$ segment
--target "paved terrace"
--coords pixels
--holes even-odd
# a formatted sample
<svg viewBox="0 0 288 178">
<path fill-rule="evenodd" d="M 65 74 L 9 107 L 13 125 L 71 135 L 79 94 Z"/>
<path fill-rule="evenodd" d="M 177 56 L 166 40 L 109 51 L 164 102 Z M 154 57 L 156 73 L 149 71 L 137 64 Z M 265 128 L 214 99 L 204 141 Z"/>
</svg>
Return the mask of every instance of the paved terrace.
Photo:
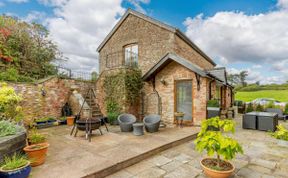
<svg viewBox="0 0 288 178">
<path fill-rule="evenodd" d="M 199 131 L 199 127 L 169 128 L 160 129 L 160 131 L 152 134 L 146 132 L 144 136 L 135 136 L 131 133 L 124 133 L 120 132 L 120 128 L 115 126 L 110 127 L 110 132 L 106 132 L 105 127 L 101 127 L 104 135 L 100 136 L 99 131 L 94 131 L 94 135 L 90 143 L 86 140 L 84 132 L 79 131 L 77 137 L 69 136 L 71 128 L 72 127 L 64 126 L 51 127 L 53 128 L 41 129 L 40 131 L 48 136 L 48 141 L 50 144 L 47 157 L 45 164 L 32 169 L 32 177 L 39 178 L 68 178 L 91 177 L 102 177 L 116 172 L 141 161 L 151 156 L 169 148 L 176 146 L 191 140 L 196 137 L 196 133 Z"/>
<path fill-rule="evenodd" d="M 235 175 L 232 177 L 239 178 L 288 178 L 288 146 L 282 146 L 277 143 L 277 140 L 269 136 L 267 132 L 251 130 L 242 130 L 241 125 L 242 118 L 240 116 L 236 119 L 237 123 L 235 138 L 243 145 L 244 155 L 238 155 L 236 159 L 232 161 L 236 167 Z M 164 178 L 205 178 L 201 168 L 199 162 L 205 156 L 195 151 L 193 141 L 188 142 L 160 153 L 139 163 L 124 169 L 112 175 L 107 178 Z M 283 124 L 288 128 L 288 122 L 279 121 Z"/>
</svg>

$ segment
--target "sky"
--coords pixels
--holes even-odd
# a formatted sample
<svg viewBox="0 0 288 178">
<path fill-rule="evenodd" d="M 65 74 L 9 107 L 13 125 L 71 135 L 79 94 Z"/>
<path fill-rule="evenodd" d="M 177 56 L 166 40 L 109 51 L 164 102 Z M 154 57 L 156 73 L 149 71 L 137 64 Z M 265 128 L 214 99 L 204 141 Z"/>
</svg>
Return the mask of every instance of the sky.
<svg viewBox="0 0 288 178">
<path fill-rule="evenodd" d="M 262 84 L 279 83 L 285 83 L 288 79 L 288 0 L 177 0 L 0 0 L 0 14 L 12 15 L 28 22 L 35 22 L 43 24 L 50 32 L 50 38 L 54 41 L 67 60 L 60 65 L 76 70 L 87 71 L 98 71 L 98 56 L 96 49 L 117 22 L 129 7 L 163 22 L 178 28 L 183 32 L 198 46 L 220 66 L 225 66 L 230 73 L 237 73 L 243 70 L 249 71 L 247 80 L 250 84 L 258 81 Z"/>
</svg>

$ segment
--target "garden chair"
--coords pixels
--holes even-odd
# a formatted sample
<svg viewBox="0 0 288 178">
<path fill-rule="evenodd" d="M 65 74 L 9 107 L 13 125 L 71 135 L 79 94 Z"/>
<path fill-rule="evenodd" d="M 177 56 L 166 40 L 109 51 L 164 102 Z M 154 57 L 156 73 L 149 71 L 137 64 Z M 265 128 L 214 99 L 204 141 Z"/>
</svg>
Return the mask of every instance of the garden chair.
<svg viewBox="0 0 288 178">
<path fill-rule="evenodd" d="M 287 115 L 284 115 L 282 110 L 278 108 L 268 108 L 267 107 L 266 112 L 277 113 L 278 115 L 278 119 L 282 119 L 282 120 L 286 121 Z"/>
<path fill-rule="evenodd" d="M 145 127 L 146 131 L 151 133 L 156 132 L 159 130 L 160 122 L 161 119 L 160 115 L 152 114 L 145 116 L 143 120 Z"/>
<path fill-rule="evenodd" d="M 133 131 L 133 125 L 136 121 L 136 117 L 134 115 L 125 113 L 123 114 L 122 114 L 118 116 L 118 120 L 120 127 L 120 128 L 122 132 L 129 132 Z"/>
</svg>

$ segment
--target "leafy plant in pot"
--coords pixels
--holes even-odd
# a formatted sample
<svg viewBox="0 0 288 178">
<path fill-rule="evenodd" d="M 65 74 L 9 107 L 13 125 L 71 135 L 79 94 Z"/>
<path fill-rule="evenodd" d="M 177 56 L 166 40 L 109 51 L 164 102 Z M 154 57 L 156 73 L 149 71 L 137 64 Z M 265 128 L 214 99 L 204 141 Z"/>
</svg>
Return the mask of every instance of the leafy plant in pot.
<svg viewBox="0 0 288 178">
<path fill-rule="evenodd" d="M 220 121 L 219 117 L 215 117 L 208 120 L 204 120 L 201 125 L 201 130 L 197 136 L 197 138 L 195 141 L 197 151 L 202 152 L 206 149 L 208 157 L 217 154 L 217 158 L 213 158 L 209 157 L 202 159 L 200 163 L 203 169 L 205 174 L 209 177 L 214 178 L 226 178 L 230 176 L 233 172 L 235 168 L 233 164 L 228 161 L 234 159 L 237 153 L 243 153 L 242 147 L 237 141 L 223 133 L 235 133 L 235 121 L 225 119 Z M 219 129 L 219 131 L 213 131 L 208 129 L 208 127 L 214 127 Z M 224 160 L 220 158 L 224 156 Z"/>
<path fill-rule="evenodd" d="M 38 133 L 36 129 L 34 129 L 29 133 L 28 138 L 28 142 L 30 145 L 25 147 L 24 150 L 28 156 L 31 161 L 31 166 L 37 166 L 42 164 L 45 162 L 46 156 L 48 149 L 49 145 L 46 141 L 46 137 L 43 135 L 39 133 Z"/>
<path fill-rule="evenodd" d="M 110 124 L 113 125 L 117 125 L 118 123 L 117 119 L 119 114 L 120 108 L 118 104 L 118 103 L 111 99 L 112 100 L 109 100 L 106 102 L 106 106 L 107 116 Z"/>
<path fill-rule="evenodd" d="M 31 168 L 30 163 L 26 156 L 22 155 L 19 153 L 15 153 L 10 157 L 4 157 L 4 160 L 0 168 L 0 177 L 7 178 L 27 178 L 29 175 L 31 171 Z"/>
</svg>

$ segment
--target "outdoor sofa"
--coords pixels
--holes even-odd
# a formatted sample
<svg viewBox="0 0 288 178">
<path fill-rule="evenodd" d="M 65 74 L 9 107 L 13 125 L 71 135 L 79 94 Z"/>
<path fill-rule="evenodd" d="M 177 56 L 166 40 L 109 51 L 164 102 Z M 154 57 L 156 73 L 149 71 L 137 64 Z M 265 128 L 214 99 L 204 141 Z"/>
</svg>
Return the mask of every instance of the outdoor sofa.
<svg viewBox="0 0 288 178">
<path fill-rule="evenodd" d="M 143 122 L 145 126 L 146 131 L 151 133 L 156 132 L 159 130 L 161 117 L 159 116 L 161 115 L 151 114 L 146 116 L 145 116 L 143 120 Z"/>
<path fill-rule="evenodd" d="M 120 127 L 120 128 L 122 132 L 129 132 L 133 131 L 133 125 L 136 121 L 136 117 L 134 115 L 125 113 L 123 114 L 122 114 L 118 116 L 118 120 Z"/>
</svg>

